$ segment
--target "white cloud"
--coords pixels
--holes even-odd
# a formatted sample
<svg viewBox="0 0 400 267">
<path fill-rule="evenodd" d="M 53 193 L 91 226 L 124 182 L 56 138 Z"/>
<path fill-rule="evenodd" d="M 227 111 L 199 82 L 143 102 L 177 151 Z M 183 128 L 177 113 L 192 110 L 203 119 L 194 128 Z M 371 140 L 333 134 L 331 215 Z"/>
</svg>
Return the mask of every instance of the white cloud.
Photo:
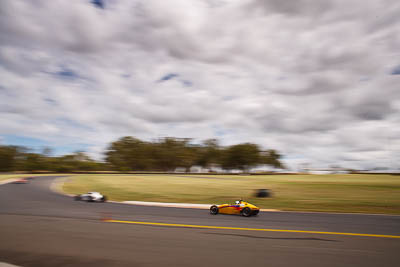
<svg viewBox="0 0 400 267">
<path fill-rule="evenodd" d="M 398 158 L 400 148 L 396 138 L 399 132 L 399 75 L 390 75 L 398 64 L 400 41 L 398 12 L 400 7 L 397 1 L 353 1 L 332 0 L 319 3 L 305 0 L 295 2 L 243 0 L 221 1 L 203 0 L 146 1 L 106 0 L 105 9 L 96 8 L 88 1 L 0 1 L 0 134 L 22 135 L 64 144 L 82 143 L 90 145 L 90 152 L 96 156 L 110 142 L 121 136 L 131 135 L 146 139 L 164 136 L 192 137 L 198 139 L 218 137 L 224 145 L 247 141 L 257 142 L 268 148 L 275 148 L 297 163 L 308 162 L 317 167 L 333 164 L 361 168 L 389 165 L 399 168 L 397 161 L 388 161 L 387 157 Z M 173 78 L 163 81 L 162 77 L 174 73 Z"/>
</svg>

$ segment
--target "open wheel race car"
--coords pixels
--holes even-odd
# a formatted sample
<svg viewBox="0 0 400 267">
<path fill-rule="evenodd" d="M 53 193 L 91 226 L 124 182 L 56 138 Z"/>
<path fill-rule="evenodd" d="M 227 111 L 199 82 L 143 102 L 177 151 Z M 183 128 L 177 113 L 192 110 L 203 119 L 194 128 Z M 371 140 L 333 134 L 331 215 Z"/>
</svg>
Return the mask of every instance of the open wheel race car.
<svg viewBox="0 0 400 267">
<path fill-rule="evenodd" d="M 78 201 L 80 200 L 90 202 L 105 202 L 107 199 L 107 197 L 103 195 L 98 192 L 89 192 L 85 194 L 77 195 L 73 198 Z"/>
<path fill-rule="evenodd" d="M 228 204 L 216 205 L 212 205 L 210 208 L 210 214 L 215 215 L 219 213 L 224 214 L 239 214 L 246 217 L 247 217 L 259 214 L 260 209 L 256 206 L 242 200 L 238 200 L 237 202 L 236 200 L 234 205 Z"/>
</svg>

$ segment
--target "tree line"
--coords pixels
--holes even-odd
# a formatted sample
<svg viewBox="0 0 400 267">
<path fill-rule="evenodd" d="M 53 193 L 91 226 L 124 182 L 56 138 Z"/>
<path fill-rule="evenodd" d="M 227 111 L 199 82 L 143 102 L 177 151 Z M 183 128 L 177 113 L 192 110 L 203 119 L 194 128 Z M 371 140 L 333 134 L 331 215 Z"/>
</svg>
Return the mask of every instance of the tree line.
<svg viewBox="0 0 400 267">
<path fill-rule="evenodd" d="M 255 166 L 264 164 L 279 168 L 283 167 L 280 154 L 273 149 L 263 150 L 259 145 L 251 143 L 245 143 L 229 146 L 220 146 L 217 139 L 210 139 L 198 144 L 193 144 L 190 138 L 175 138 L 171 137 L 163 138 L 152 141 L 144 141 L 127 135 L 111 143 L 104 153 L 104 161 L 95 161 L 82 152 L 75 153 L 58 157 L 50 156 L 46 150 L 41 153 L 35 153 L 24 147 L 12 146 L 0 146 L 0 171 L 50 171 L 59 172 L 82 171 L 104 171 L 108 170 L 125 172 L 132 171 L 174 171 L 178 168 L 188 171 L 193 166 L 199 166 L 211 170 L 218 168 L 227 170 L 236 169 L 246 171 Z"/>
<path fill-rule="evenodd" d="M 43 171 L 56 172 L 89 171 L 101 171 L 108 170 L 109 168 L 106 163 L 94 161 L 83 152 L 76 152 L 72 154 L 56 157 L 50 156 L 47 149 L 40 153 L 31 152 L 33 151 L 29 148 L 18 146 L 0 146 L 0 172 L 24 171 L 27 172 Z"/>
</svg>

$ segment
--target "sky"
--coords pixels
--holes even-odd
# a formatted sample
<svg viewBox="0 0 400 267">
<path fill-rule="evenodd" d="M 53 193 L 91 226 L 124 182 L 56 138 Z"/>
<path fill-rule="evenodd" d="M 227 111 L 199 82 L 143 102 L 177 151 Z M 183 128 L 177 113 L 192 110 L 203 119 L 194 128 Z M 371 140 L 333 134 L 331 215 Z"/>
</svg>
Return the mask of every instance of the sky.
<svg viewBox="0 0 400 267">
<path fill-rule="evenodd" d="M 322 1 L 304 0 L 292 1 L 270 0 L 74 0 L 0 1 L 0 145 L 22 145 L 38 149 L 49 145 L 57 155 L 82 150 L 99 160 L 109 143 L 123 136 L 133 136 L 146 140 L 169 136 L 193 138 L 197 142 L 216 137 L 223 146 L 253 141 L 266 149 L 276 149 L 282 154 L 284 163 L 291 168 L 306 164 L 317 169 L 335 165 L 347 168 L 366 169 L 385 167 L 400 169 L 400 2 L 396 0 L 330 0 Z"/>
</svg>

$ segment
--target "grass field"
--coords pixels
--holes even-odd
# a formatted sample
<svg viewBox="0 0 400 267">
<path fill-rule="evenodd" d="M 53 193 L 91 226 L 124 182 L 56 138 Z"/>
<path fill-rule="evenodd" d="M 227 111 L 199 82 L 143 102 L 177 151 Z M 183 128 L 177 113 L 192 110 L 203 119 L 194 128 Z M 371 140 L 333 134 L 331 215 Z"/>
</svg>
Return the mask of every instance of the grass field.
<svg viewBox="0 0 400 267">
<path fill-rule="evenodd" d="M 72 177 L 62 188 L 68 193 L 76 194 L 91 191 L 99 191 L 108 196 L 110 200 L 124 201 L 129 200 L 167 202 L 196 203 L 229 203 L 237 199 L 242 198 L 263 208 L 286 210 L 373 213 L 400 214 L 400 176 L 390 175 L 355 174 L 341 175 L 269 175 L 255 176 L 233 175 L 177 175 L 79 175 Z M 254 198 L 255 189 L 266 188 L 272 190 L 273 196 L 269 198 Z"/>
</svg>

